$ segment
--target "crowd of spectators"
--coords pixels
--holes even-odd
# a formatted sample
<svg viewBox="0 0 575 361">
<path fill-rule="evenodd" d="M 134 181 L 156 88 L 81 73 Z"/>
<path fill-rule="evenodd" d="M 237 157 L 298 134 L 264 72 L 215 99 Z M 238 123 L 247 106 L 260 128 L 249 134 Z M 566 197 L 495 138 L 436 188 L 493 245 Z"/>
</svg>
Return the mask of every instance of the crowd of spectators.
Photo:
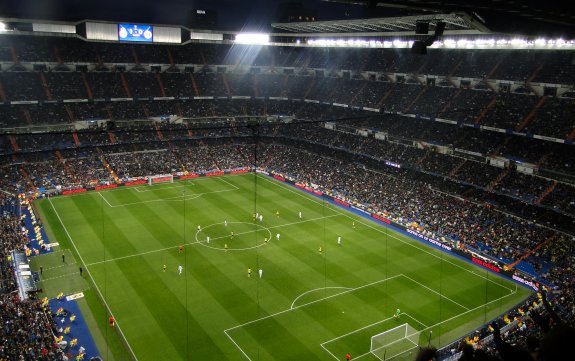
<svg viewBox="0 0 575 361">
<path fill-rule="evenodd" d="M 0 360 L 36 360 L 45 361 L 62 360 L 61 351 L 55 344 L 52 329 L 55 326 L 43 309 L 41 302 L 33 297 L 22 300 L 18 294 L 11 252 L 16 251 L 23 251 L 25 246 L 28 241 L 26 236 L 21 233 L 21 218 L 7 209 L 14 209 L 13 204 L 16 200 L 0 193 L 0 207 L 3 211 L 0 215 L 0 320 L 2 324 L 0 328 Z"/>
<path fill-rule="evenodd" d="M 130 71 L 100 67 L 95 71 L 0 72 L 0 84 L 7 100 L 56 100 L 91 97 L 98 99 L 135 97 L 138 101 L 103 101 L 79 103 L 0 104 L 0 123 L 5 126 L 63 123 L 89 119 L 138 120 L 142 122 L 74 132 L 39 132 L 0 135 L 0 187 L 6 191 L 61 190 L 115 182 L 156 174 L 213 172 L 254 166 L 277 172 L 403 224 L 408 224 L 425 234 L 445 242 L 475 250 L 506 264 L 522 259 L 521 269 L 557 286 L 552 302 L 573 325 L 575 187 L 554 176 L 573 174 L 575 159 L 569 145 L 476 129 L 477 124 L 529 132 L 566 139 L 573 131 L 573 99 L 555 97 L 539 98 L 529 94 L 463 86 L 420 84 L 418 78 L 410 75 L 395 79 L 364 79 L 353 72 L 342 75 L 331 69 L 369 70 L 409 74 L 417 73 L 461 76 L 524 81 L 538 69 L 535 80 L 563 83 L 575 75 L 564 53 L 510 51 L 493 53 L 486 51 L 431 51 L 426 61 L 410 56 L 408 51 L 373 49 L 317 49 L 270 47 L 249 55 L 249 46 L 197 44 L 179 47 L 85 43 L 75 39 L 42 41 L 15 36 L 0 38 L 14 48 L 20 61 L 148 63 L 194 63 L 195 73 Z M 0 312 L 12 343 L 8 349 L 25 354 L 28 359 L 50 359 L 51 348 L 37 303 L 17 300 L 10 293 L 12 278 L 9 262 L 0 260 L 2 294 Z M 208 71 L 207 65 L 241 65 L 248 57 L 251 65 L 295 67 L 291 73 L 225 73 Z M 273 123 L 253 128 L 247 118 L 266 115 L 285 116 L 316 121 L 336 121 L 336 129 L 326 129 L 322 123 L 284 124 Z M 21 247 L 16 217 L 2 214 L 2 251 Z M 329 105 L 320 102 L 344 104 L 456 120 L 457 125 L 392 114 L 382 115 L 358 109 Z M 21 336 L 13 315 L 22 315 L 36 331 L 29 340 Z M 516 164 L 529 163 L 551 175 L 546 178 L 519 173 Z M 152 100 L 148 98 L 167 96 L 185 97 L 202 96 L 227 97 L 237 95 L 253 99 L 200 99 Z M 510 167 L 500 168 L 486 164 L 486 156 L 502 156 L 510 160 Z M 156 123 L 150 119 L 169 116 L 205 119 L 179 123 Z M 535 323 L 527 320 L 512 336 L 524 340 Z M 550 72 L 548 64 L 562 64 L 561 72 Z M 11 61 L 12 53 L 0 51 L 0 60 Z M 525 124 L 524 120 L 538 103 L 542 105 Z M 386 140 L 376 139 L 373 132 L 381 132 Z M 286 97 L 290 100 L 270 100 L 263 97 Z M 401 168 L 387 166 L 385 162 L 399 164 Z M 369 136 L 358 135 L 369 130 Z"/>
<path fill-rule="evenodd" d="M 375 71 L 411 74 L 416 73 L 443 75 L 487 77 L 515 81 L 525 81 L 530 75 L 535 74 L 534 81 L 567 84 L 573 84 L 573 66 L 570 52 L 559 50 L 522 50 L 518 49 L 505 51 L 457 49 L 444 50 L 431 48 L 426 57 L 416 57 L 411 54 L 409 49 L 390 49 L 316 48 L 272 46 L 267 47 L 233 44 L 204 44 L 194 43 L 183 46 L 122 44 L 85 42 L 78 39 L 54 37 L 18 36 L 11 35 L 0 37 L 1 49 L 12 49 L 20 62 L 34 62 L 41 61 L 71 63 L 137 63 L 168 64 L 172 61 L 177 64 L 192 64 L 199 67 L 208 64 L 243 65 L 258 66 L 278 66 Z M 0 61 L 14 61 L 12 51 L 0 52 Z"/>
<path fill-rule="evenodd" d="M 573 98 L 546 96 L 542 105 L 527 122 L 523 123 L 540 99 L 524 86 L 512 91 L 506 86 L 495 92 L 482 83 L 472 86 L 463 82 L 459 88 L 448 82 L 427 82 L 423 84 L 413 74 L 449 75 L 456 68 L 456 75 L 480 79 L 488 75 L 494 79 L 524 81 L 533 74 L 539 82 L 544 76 L 563 84 L 569 84 L 570 57 L 566 52 L 513 50 L 496 52 L 490 51 L 433 50 L 425 60 L 411 57 L 408 51 L 397 49 L 320 49 L 268 47 L 246 58 L 250 46 L 195 44 L 181 47 L 86 43 L 75 40 L 26 38 L 20 43 L 14 41 L 20 37 L 0 37 L 0 41 L 14 47 L 20 61 L 36 61 L 45 56 L 44 61 L 81 61 L 100 65 L 95 70 L 79 69 L 63 65 L 42 71 L 29 71 L 20 67 L 1 72 L 0 79 L 5 100 L 22 101 L 38 101 L 86 98 L 101 99 L 134 97 L 143 100 L 151 97 L 174 96 L 180 97 L 213 96 L 285 97 L 338 103 L 445 118 L 460 122 L 498 127 L 565 139 L 573 133 Z M 8 104 L 0 107 L 1 120 L 6 124 L 49 122 L 67 122 L 96 118 L 121 119 L 176 114 L 183 116 L 193 116 L 175 104 L 160 104 L 115 105 L 108 102 L 84 104 L 30 104 L 16 109 Z M 183 53 L 189 56 L 184 63 L 201 64 L 191 72 L 181 72 L 175 67 L 161 73 L 141 67 L 139 63 L 169 64 L 169 53 L 178 60 Z M 218 65 L 239 65 L 250 57 L 250 66 L 257 64 L 267 67 L 256 73 L 220 72 Z M 379 77 L 356 73 L 369 70 L 406 75 Z M 129 63 L 131 67 L 106 67 L 99 61 Z M 297 68 L 281 74 L 272 67 L 278 65 Z M 6 53 L 6 61 L 11 61 L 12 53 Z M 382 53 L 386 54 L 384 58 L 372 59 Z M 66 52 L 75 55 L 67 59 Z M 45 47 L 52 42 L 52 48 Z"/>
</svg>

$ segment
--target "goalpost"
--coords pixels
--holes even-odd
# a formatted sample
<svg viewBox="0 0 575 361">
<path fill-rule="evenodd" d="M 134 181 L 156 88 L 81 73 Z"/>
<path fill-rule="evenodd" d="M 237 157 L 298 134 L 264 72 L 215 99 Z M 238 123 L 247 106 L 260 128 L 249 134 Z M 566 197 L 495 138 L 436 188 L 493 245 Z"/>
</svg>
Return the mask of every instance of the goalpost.
<svg viewBox="0 0 575 361">
<path fill-rule="evenodd" d="M 158 175 L 152 175 L 148 176 L 148 185 L 152 186 L 153 184 L 162 183 L 172 183 L 174 182 L 174 178 L 173 174 L 160 174 Z"/>
<path fill-rule="evenodd" d="M 418 344 L 421 332 L 410 326 L 410 325 L 406 323 L 371 337 L 370 352 L 380 360 L 391 360 L 416 348 L 419 346 Z"/>
</svg>

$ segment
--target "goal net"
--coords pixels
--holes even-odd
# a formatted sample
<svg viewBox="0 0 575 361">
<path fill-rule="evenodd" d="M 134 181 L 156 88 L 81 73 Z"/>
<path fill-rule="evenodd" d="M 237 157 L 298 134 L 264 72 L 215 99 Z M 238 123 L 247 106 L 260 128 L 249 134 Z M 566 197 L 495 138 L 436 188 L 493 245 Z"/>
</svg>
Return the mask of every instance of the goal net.
<svg viewBox="0 0 575 361">
<path fill-rule="evenodd" d="M 159 183 L 172 183 L 174 182 L 174 178 L 172 174 L 161 174 L 159 175 L 152 175 L 148 176 L 148 185 L 152 186 L 151 185 Z"/>
<path fill-rule="evenodd" d="M 410 325 L 406 323 L 371 337 L 371 341 L 370 352 L 380 360 L 395 360 L 400 359 L 400 356 L 408 353 L 412 350 L 418 347 L 418 344 L 421 332 L 410 326 Z"/>
</svg>

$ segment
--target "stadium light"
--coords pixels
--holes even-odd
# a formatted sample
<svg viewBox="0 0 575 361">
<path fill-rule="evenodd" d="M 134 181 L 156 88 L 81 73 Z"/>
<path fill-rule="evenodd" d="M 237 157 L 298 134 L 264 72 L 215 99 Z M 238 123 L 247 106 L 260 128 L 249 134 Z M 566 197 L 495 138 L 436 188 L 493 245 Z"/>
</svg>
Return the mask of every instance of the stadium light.
<svg viewBox="0 0 575 361">
<path fill-rule="evenodd" d="M 0 31 L 5 31 L 7 30 L 7 26 L 4 22 L 0 22 Z"/>
<path fill-rule="evenodd" d="M 260 45 L 264 45 L 269 43 L 270 42 L 270 38 L 269 34 L 259 33 L 240 33 L 236 35 L 235 40 L 236 43 L 245 44 Z"/>
<path fill-rule="evenodd" d="M 445 38 L 440 40 L 436 40 L 432 45 L 425 45 L 430 48 L 439 49 L 560 49 L 575 49 L 575 41 L 562 39 L 547 39 L 541 38 L 533 39 L 511 38 L 504 39 L 486 38 L 471 39 L 467 38 Z M 336 39 L 316 38 L 307 40 L 307 45 L 321 47 L 351 47 L 358 48 L 362 47 L 369 48 L 408 48 L 413 46 L 414 40 L 407 41 L 402 39 L 391 39 L 382 41 L 366 39 Z"/>
</svg>

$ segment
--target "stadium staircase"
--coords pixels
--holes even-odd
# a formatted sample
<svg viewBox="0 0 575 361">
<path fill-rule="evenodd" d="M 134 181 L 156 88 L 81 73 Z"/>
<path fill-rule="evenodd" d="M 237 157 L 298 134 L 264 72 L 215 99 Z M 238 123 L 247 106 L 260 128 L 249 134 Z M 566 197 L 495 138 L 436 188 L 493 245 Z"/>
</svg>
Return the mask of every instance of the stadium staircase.
<svg viewBox="0 0 575 361">
<path fill-rule="evenodd" d="M 166 94 L 165 89 L 163 83 L 161 79 L 160 72 L 156 73 L 156 79 L 158 83 L 160 91 L 162 97 L 166 97 Z"/>
<path fill-rule="evenodd" d="M 255 97 L 259 97 L 258 83 L 257 80 L 257 74 L 254 74 L 253 79 L 253 94 Z"/>
<path fill-rule="evenodd" d="M 505 168 L 496 178 L 495 180 L 491 181 L 487 187 L 488 192 L 492 192 L 495 187 L 509 174 L 510 170 L 509 168 Z"/>
<path fill-rule="evenodd" d="M 49 86 L 46 78 L 44 72 L 40 71 L 42 72 L 38 72 L 38 73 L 41 83 L 43 89 L 46 97 L 49 101 L 53 100 L 52 94 L 49 88 Z"/>
<path fill-rule="evenodd" d="M 355 105 L 358 98 L 359 97 L 363 95 L 365 89 L 369 82 L 367 81 L 363 81 L 363 85 L 361 87 L 352 97 L 349 104 L 351 105 Z"/>
<path fill-rule="evenodd" d="M 130 98 L 132 98 L 131 92 L 128 85 L 127 81 L 123 72 L 119 72 L 120 76 L 123 86 L 125 92 L 127 97 Z"/>
<path fill-rule="evenodd" d="M 185 166 L 185 165 L 181 157 L 178 152 L 175 151 L 175 148 L 171 142 L 168 142 L 168 148 L 174 157 L 178 162 L 181 170 L 185 175 L 189 174 L 189 172 Z"/>
<path fill-rule="evenodd" d="M 520 132 L 526 127 L 535 116 L 537 112 L 543 105 L 547 99 L 547 97 L 546 96 L 542 96 L 533 108 L 524 118 L 520 124 L 516 127 L 515 131 Z"/>
<path fill-rule="evenodd" d="M 558 183 L 556 180 L 553 180 L 551 185 L 534 201 L 534 204 L 537 205 L 541 204 L 541 203 L 547 196 L 553 192 Z"/>
<path fill-rule="evenodd" d="M 141 107 L 143 111 L 146 118 L 150 118 L 150 113 L 146 105 L 144 104 L 142 104 Z"/>
<path fill-rule="evenodd" d="M 63 64 L 63 61 L 60 55 L 60 53 L 59 49 L 55 44 L 53 47 L 53 52 L 58 63 L 59 64 Z"/>
<path fill-rule="evenodd" d="M 10 48 L 10 52 L 12 60 L 14 64 L 19 64 L 20 62 L 15 49 L 14 46 L 11 46 Z"/>
<path fill-rule="evenodd" d="M 539 94 L 535 88 L 533 88 L 532 83 L 532 82 L 540 71 L 545 65 L 544 63 L 541 63 L 536 69 L 527 79 L 525 83 L 526 87 L 534 94 L 541 96 L 543 94 Z"/>
<path fill-rule="evenodd" d="M 2 83 L 0 80 L 0 99 L 2 102 L 6 102 L 7 100 L 6 94 Z"/>
<path fill-rule="evenodd" d="M 134 46 L 131 46 L 131 51 L 134 61 L 136 65 L 140 65 L 139 59 L 135 48 Z"/>
<path fill-rule="evenodd" d="M 313 77 L 311 77 L 311 81 L 305 93 L 304 94 L 304 99 L 308 99 L 308 96 L 314 87 L 316 82 L 315 76 Z"/>
<path fill-rule="evenodd" d="M 411 103 L 404 109 L 403 113 L 409 113 L 413 107 L 417 102 L 422 95 L 428 90 L 428 86 L 424 86 L 422 90 L 418 93 Z"/>
<path fill-rule="evenodd" d="M 225 74 L 221 74 L 222 80 L 226 91 L 226 95 L 229 96 L 231 96 L 232 95 L 230 89 L 229 84 L 227 80 L 227 78 Z"/>
<path fill-rule="evenodd" d="M 21 149 L 19 147 L 17 143 L 17 141 L 15 137 L 13 136 L 9 136 L 9 138 L 12 148 L 14 151 L 15 152 L 20 152 Z"/>
<path fill-rule="evenodd" d="M 392 83 L 390 90 L 385 93 L 377 104 L 377 108 L 380 109 L 381 109 L 383 105 L 391 95 L 395 87 L 396 83 Z"/>
<path fill-rule="evenodd" d="M 176 104 L 176 108 L 177 112 L 179 118 L 183 117 L 183 113 L 180 103 L 176 103 L 175 106 Z"/>
<path fill-rule="evenodd" d="M 117 140 L 113 132 L 109 131 L 110 132 L 107 132 L 109 140 L 110 140 L 111 144 L 117 144 Z"/>
<path fill-rule="evenodd" d="M 154 126 L 156 130 L 156 134 L 158 138 L 158 140 L 162 141 L 163 139 L 163 135 L 159 126 L 156 122 L 154 125 Z"/>
<path fill-rule="evenodd" d="M 451 171 L 448 176 L 449 178 L 453 178 L 459 171 L 464 165 L 467 161 L 466 159 L 463 159 L 462 162 L 455 166 Z"/>
<path fill-rule="evenodd" d="M 195 96 L 200 96 L 200 95 L 197 84 L 195 78 L 192 73 L 189 73 L 192 83 L 193 88 L 194 90 Z"/>
<path fill-rule="evenodd" d="M 484 77 L 483 82 L 483 83 L 493 91 L 497 91 L 488 81 L 488 79 L 490 79 L 504 60 L 503 58 L 498 61 L 488 74 Z"/>
<path fill-rule="evenodd" d="M 497 100 L 496 96 L 494 96 L 487 105 L 476 118 L 474 123 L 476 124 L 480 124 L 481 121 L 490 110 L 497 104 Z"/>
<path fill-rule="evenodd" d="M 553 152 L 549 152 L 545 154 L 538 160 L 538 161 L 536 165 L 537 169 L 540 169 L 542 166 L 551 155 L 553 155 Z"/>
<path fill-rule="evenodd" d="M 237 154 L 238 153 L 244 161 L 244 165 L 245 167 L 249 167 L 250 160 L 249 162 L 249 160 L 250 158 L 245 156 L 245 155 L 242 151 L 241 147 L 238 144 L 236 147 Z"/>
<path fill-rule="evenodd" d="M 89 99 L 93 99 L 93 93 L 91 88 L 86 77 L 86 76 L 85 72 L 81 72 L 81 76 Z"/>
<path fill-rule="evenodd" d="M 169 64 L 173 66 L 175 64 L 174 62 L 172 53 L 170 47 L 165 47 L 165 50 L 166 48 Z"/>
<path fill-rule="evenodd" d="M 281 88 L 280 89 L 278 94 L 275 95 L 279 97 L 283 96 L 287 96 L 288 95 L 283 92 L 285 92 L 287 88 L 288 90 L 289 75 L 284 75 L 284 77 Z"/>
<path fill-rule="evenodd" d="M 430 154 L 430 150 L 425 146 L 424 145 L 425 153 L 425 154 L 416 161 L 416 165 L 420 165 L 428 158 Z"/>
<path fill-rule="evenodd" d="M 20 108 L 29 126 L 33 124 L 33 121 L 30 113 L 27 107 L 22 107 Z"/>
<path fill-rule="evenodd" d="M 420 80 L 418 76 L 416 75 L 423 74 L 424 74 L 424 70 L 427 65 L 429 61 L 427 58 L 426 59 L 423 63 L 417 70 L 414 75 L 414 77 L 420 84 L 425 86 L 426 84 L 425 80 Z M 360 70 L 362 70 L 361 68 Z"/>
<path fill-rule="evenodd" d="M 37 192 L 37 189 L 33 182 L 28 173 L 24 168 L 23 166 L 20 166 L 18 169 L 20 173 L 24 178 L 29 186 L 33 191 L 33 192 Z"/>
<path fill-rule="evenodd" d="M 64 108 L 71 122 L 73 122 L 75 121 L 75 117 L 73 113 L 68 104 L 64 104 Z"/>
<path fill-rule="evenodd" d="M 456 84 L 452 79 L 452 77 L 455 72 L 463 63 L 463 59 L 460 59 L 458 62 L 451 70 L 448 74 L 446 78 L 450 84 L 456 88 L 459 88 Z"/>
<path fill-rule="evenodd" d="M 543 241 L 536 245 L 533 249 L 529 250 L 515 261 L 508 265 L 507 264 L 507 269 L 512 269 L 516 267 L 519 263 L 527 258 L 538 250 L 545 245 L 551 242 L 556 238 L 556 234 L 554 233 Z"/>
<path fill-rule="evenodd" d="M 71 168 L 63 157 L 60 151 L 61 150 L 55 150 L 54 153 L 55 154 L 57 159 L 63 166 L 66 173 L 71 176 L 71 178 L 75 180 L 76 178 L 74 173 Z"/>
<path fill-rule="evenodd" d="M 73 140 L 74 140 L 74 144 L 78 147 L 82 146 L 81 145 L 81 141 L 79 139 L 77 132 L 74 131 L 72 134 Z"/>
<path fill-rule="evenodd" d="M 451 106 L 452 102 L 461 94 L 463 90 L 462 88 L 458 88 L 455 92 L 453 96 L 451 97 L 449 101 L 447 101 L 445 105 L 440 111 L 437 115 L 437 117 L 441 117 L 441 115 L 448 111 L 448 110 Z"/>
<path fill-rule="evenodd" d="M 104 154 L 103 153 L 100 148 L 97 147 L 97 149 L 100 154 L 99 153 L 99 158 L 101 162 L 104 166 L 109 172 L 112 177 L 117 184 L 121 183 L 121 181 L 117 175 L 117 173 L 112 169 L 110 165 L 105 158 Z"/>
<path fill-rule="evenodd" d="M 509 142 L 511 138 L 510 137 L 506 137 L 501 143 L 497 145 L 497 148 L 490 153 L 488 154 L 491 155 L 496 155 L 500 154 L 501 149 L 503 149 Z"/>
</svg>

